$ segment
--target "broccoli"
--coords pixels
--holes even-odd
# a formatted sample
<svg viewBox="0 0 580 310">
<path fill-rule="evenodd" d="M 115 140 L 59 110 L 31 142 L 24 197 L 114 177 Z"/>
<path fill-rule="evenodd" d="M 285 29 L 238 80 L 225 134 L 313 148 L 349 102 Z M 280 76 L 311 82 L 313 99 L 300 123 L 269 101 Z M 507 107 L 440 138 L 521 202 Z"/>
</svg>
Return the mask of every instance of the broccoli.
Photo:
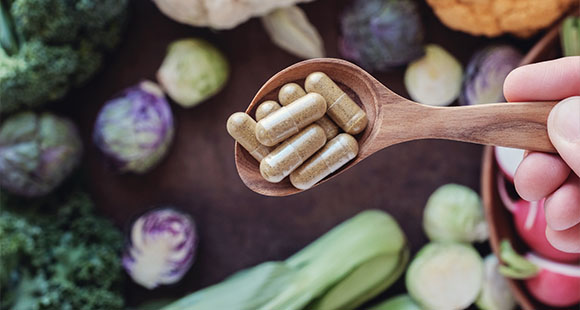
<svg viewBox="0 0 580 310">
<path fill-rule="evenodd" d="M 44 103 L 61 99 L 71 87 L 78 86 L 91 78 L 101 65 L 104 53 L 110 51 L 118 44 L 125 22 L 128 0 L 0 0 L 0 112 L 7 113 L 28 107 L 37 107 Z"/>
<path fill-rule="evenodd" d="M 41 201 L 23 200 L 0 192 L 0 206 L 3 210 L 0 214 L 0 262 L 0 309 L 25 310 L 110 310 L 122 309 L 124 303 L 121 293 L 124 275 L 121 264 L 120 256 L 123 240 L 121 233 L 107 220 L 97 216 L 93 213 L 91 200 L 83 192 L 76 191 L 68 194 L 61 193 Z"/>
</svg>

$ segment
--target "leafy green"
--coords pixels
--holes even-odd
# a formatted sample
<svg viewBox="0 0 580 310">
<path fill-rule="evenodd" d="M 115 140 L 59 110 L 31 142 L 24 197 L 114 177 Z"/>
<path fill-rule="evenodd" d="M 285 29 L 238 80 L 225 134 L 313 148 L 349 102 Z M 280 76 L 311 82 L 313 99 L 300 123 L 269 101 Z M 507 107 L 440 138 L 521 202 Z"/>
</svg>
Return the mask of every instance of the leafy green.
<svg viewBox="0 0 580 310">
<path fill-rule="evenodd" d="M 0 99 L 2 103 L 0 111 L 9 112 L 28 107 L 36 107 L 46 102 L 61 99 L 72 86 L 80 85 L 91 77 L 100 67 L 104 53 L 116 46 L 119 41 L 125 18 L 128 0 L 0 0 Z"/>
<path fill-rule="evenodd" d="M 394 218 L 381 211 L 371 210 L 363 212 L 341 224 L 283 262 L 267 262 L 239 272 L 219 283 L 186 296 L 163 308 L 163 310 L 187 310 L 244 309 L 259 310 L 282 309 L 288 310 L 311 309 L 335 310 L 340 309 L 353 309 L 375 296 L 392 284 L 403 272 L 409 258 L 409 253 L 406 238 Z"/>
<path fill-rule="evenodd" d="M 25 310 L 89 310 L 98 309 L 109 310 L 122 309 L 124 303 L 120 292 L 123 274 L 119 256 L 123 241 L 121 233 L 106 219 L 96 216 L 92 210 L 92 203 L 86 194 L 76 191 L 70 194 L 45 198 L 41 201 L 19 199 L 0 192 L 0 205 L 2 209 L 0 216 L 0 275 L 0 309 Z"/>
</svg>

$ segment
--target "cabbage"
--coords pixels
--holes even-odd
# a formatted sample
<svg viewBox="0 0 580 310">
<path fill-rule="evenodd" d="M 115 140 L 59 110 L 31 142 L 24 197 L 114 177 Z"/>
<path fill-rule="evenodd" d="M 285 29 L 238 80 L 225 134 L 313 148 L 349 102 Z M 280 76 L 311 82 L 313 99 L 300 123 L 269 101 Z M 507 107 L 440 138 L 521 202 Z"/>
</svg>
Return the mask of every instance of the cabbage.
<svg viewBox="0 0 580 310">
<path fill-rule="evenodd" d="M 0 187 L 19 195 L 31 197 L 44 195 L 50 192 L 55 188 L 69 175 L 79 163 L 82 151 L 82 144 L 76 127 L 68 120 L 49 113 L 36 114 L 32 112 L 23 112 L 5 119 L 0 128 Z"/>
<path fill-rule="evenodd" d="M 209 43 L 200 39 L 183 39 L 171 43 L 162 64 L 157 73 L 157 78 L 162 87 L 175 102 L 184 107 L 191 107 L 196 105 L 217 93 L 224 87 L 229 75 L 229 66 L 227 60 L 219 50 Z"/>
<path fill-rule="evenodd" d="M 109 160 L 121 171 L 128 171 L 138 173 L 144 173 L 151 169 L 163 157 L 171 143 L 174 133 L 174 123 L 170 107 L 161 90 L 156 84 L 145 80 L 138 85 L 128 89 L 120 96 L 107 102 L 98 115 L 94 130 L 94 140 L 96 145 Z"/>
<path fill-rule="evenodd" d="M 357 0 L 348 8 L 344 12 L 341 19 L 342 36 L 339 47 L 341 53 L 344 57 L 357 63 L 367 70 L 374 71 L 386 70 L 393 67 L 404 65 L 422 56 L 424 52 L 422 45 L 423 41 L 423 31 L 421 22 L 414 2 L 409 0 Z"/>
<path fill-rule="evenodd" d="M 506 77 L 512 70 L 518 66 L 523 56 L 515 49 L 506 45 L 500 46 L 492 46 L 484 49 L 476 53 L 470 60 L 466 70 L 465 78 L 459 98 L 460 104 L 467 105 L 501 102 L 505 101 L 503 94 L 503 84 Z"/>
<path fill-rule="evenodd" d="M 133 223 L 130 234 L 130 241 L 123 257 L 123 265 L 125 269 L 135 282 L 147 288 L 152 289 L 162 284 L 170 284 L 178 282 L 190 268 L 193 263 L 198 240 L 193 220 L 189 215 L 170 208 L 160 208 L 148 212 L 141 216 Z"/>
</svg>

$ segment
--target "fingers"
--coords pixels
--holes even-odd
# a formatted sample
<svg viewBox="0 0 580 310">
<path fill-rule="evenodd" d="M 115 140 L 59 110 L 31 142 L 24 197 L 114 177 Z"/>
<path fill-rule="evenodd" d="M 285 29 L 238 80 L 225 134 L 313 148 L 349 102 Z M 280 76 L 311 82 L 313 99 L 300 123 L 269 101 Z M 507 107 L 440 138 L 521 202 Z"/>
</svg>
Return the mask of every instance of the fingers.
<svg viewBox="0 0 580 310">
<path fill-rule="evenodd" d="M 546 232 L 546 236 L 548 241 L 557 249 L 564 252 L 573 253 L 580 253 L 580 225 L 577 225 L 569 229 L 562 231 L 555 231 L 548 227 L 547 226 Z"/>
<path fill-rule="evenodd" d="M 570 174 L 570 169 L 564 161 L 557 155 L 551 154 L 532 152 L 524 158 L 516 171 L 514 181 L 516 189 L 522 198 L 529 201 L 537 201 L 551 194 L 564 183 Z"/>
<path fill-rule="evenodd" d="M 576 225 L 580 224 L 580 178 L 573 175 L 571 175 L 565 183 L 546 199 L 545 206 L 545 214 L 548 226 L 548 227 L 554 231 L 561 231 L 569 229 Z M 580 243 L 580 235 L 576 237 Z"/>
<path fill-rule="evenodd" d="M 509 101 L 529 101 L 558 100 L 573 96 L 580 95 L 580 56 L 566 57 L 524 66 L 515 69 L 508 75 L 504 83 L 504 96 Z"/>
<path fill-rule="evenodd" d="M 577 176 L 580 176 L 580 96 L 574 96 L 566 99 L 557 104 L 552 110 L 548 118 L 548 134 L 552 143 L 563 159 L 571 168 L 575 172 Z M 580 82 L 575 86 L 580 90 Z"/>
</svg>

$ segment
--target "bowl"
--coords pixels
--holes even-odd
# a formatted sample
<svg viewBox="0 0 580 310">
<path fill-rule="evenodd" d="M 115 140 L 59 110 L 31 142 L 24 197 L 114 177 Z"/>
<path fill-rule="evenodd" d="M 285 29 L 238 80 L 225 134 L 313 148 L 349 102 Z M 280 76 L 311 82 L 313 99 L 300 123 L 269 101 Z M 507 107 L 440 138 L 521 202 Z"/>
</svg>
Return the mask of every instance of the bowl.
<svg viewBox="0 0 580 310">
<path fill-rule="evenodd" d="M 481 181 L 481 189 L 482 197 L 489 228 L 491 248 L 495 255 L 499 257 L 499 245 L 501 240 L 505 239 L 509 240 L 516 250 L 520 253 L 526 253 L 527 247 L 519 237 L 514 226 L 511 213 L 504 207 L 499 198 L 497 182 L 498 167 L 495 159 L 493 147 L 487 146 L 484 150 L 482 166 Z M 529 51 L 521 61 L 520 65 L 524 65 L 560 57 L 561 53 L 559 34 L 560 24 L 558 23 Z M 512 292 L 521 308 L 525 310 L 535 310 L 552 309 L 554 308 L 543 304 L 533 298 L 528 292 L 521 281 L 508 279 L 509 285 Z M 573 309 L 579 309 L 578 304 L 570 308 Z"/>
</svg>

